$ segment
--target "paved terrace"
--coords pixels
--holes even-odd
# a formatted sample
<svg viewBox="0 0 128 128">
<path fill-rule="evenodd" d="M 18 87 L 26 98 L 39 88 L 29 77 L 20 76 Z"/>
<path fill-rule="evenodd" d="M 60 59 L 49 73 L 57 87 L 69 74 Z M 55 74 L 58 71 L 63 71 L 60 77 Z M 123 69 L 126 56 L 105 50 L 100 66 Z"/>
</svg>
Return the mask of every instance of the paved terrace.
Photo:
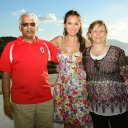
<svg viewBox="0 0 128 128">
<path fill-rule="evenodd" d="M 7 116 L 5 116 L 3 109 L 3 99 L 1 85 L 1 79 L 0 82 L 0 95 L 1 93 L 0 98 L 0 128 L 14 128 L 14 124 L 12 123 L 14 123 L 12 119 L 11 121 Z M 53 95 L 53 89 L 54 87 L 53 86 L 57 76 L 57 74 L 51 74 L 49 75 L 49 79 L 51 86 L 51 91 Z M 64 128 L 63 124 L 54 123 L 54 128 Z M 85 128 L 93 128 L 93 126 L 85 126 Z"/>
</svg>

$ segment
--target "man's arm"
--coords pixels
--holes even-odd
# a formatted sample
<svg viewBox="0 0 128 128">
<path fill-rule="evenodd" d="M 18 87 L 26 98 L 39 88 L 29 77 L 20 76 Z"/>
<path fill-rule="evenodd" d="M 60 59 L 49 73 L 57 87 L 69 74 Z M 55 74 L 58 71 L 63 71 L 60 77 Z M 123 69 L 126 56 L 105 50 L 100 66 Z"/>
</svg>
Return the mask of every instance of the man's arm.
<svg viewBox="0 0 128 128">
<path fill-rule="evenodd" d="M 10 100 L 10 80 L 11 74 L 6 72 L 3 72 L 2 77 L 2 87 L 3 97 L 4 103 L 3 101 L 4 105 L 4 112 L 8 117 L 12 119 L 13 117 L 13 115 L 12 115 L 14 111 L 13 110 L 12 104 Z"/>
</svg>

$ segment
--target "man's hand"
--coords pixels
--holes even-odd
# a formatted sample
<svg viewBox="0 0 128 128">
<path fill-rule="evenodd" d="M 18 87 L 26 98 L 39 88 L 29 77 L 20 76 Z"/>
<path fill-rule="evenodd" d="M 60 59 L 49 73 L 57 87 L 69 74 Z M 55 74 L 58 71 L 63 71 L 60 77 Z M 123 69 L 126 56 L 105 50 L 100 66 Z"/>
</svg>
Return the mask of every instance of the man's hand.
<svg viewBox="0 0 128 128">
<path fill-rule="evenodd" d="M 13 108 L 12 103 L 11 103 L 9 98 L 5 98 L 4 101 L 4 112 L 9 118 L 13 119 L 13 115 L 14 111 Z"/>
<path fill-rule="evenodd" d="M 2 86 L 3 98 L 4 104 L 3 102 L 4 106 L 4 112 L 9 118 L 13 119 L 13 112 L 14 112 L 12 104 L 10 101 L 10 83 L 11 73 L 5 72 L 3 72 L 2 77 Z"/>
</svg>

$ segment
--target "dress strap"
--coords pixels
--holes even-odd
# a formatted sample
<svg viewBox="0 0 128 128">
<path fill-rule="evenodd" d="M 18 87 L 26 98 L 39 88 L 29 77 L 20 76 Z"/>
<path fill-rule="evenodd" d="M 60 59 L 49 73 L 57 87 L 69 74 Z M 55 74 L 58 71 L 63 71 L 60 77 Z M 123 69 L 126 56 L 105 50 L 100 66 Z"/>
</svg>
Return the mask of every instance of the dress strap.
<svg viewBox="0 0 128 128">
<path fill-rule="evenodd" d="M 62 35 L 61 38 L 59 42 L 59 49 L 61 47 L 62 43 L 64 37 Z"/>
</svg>

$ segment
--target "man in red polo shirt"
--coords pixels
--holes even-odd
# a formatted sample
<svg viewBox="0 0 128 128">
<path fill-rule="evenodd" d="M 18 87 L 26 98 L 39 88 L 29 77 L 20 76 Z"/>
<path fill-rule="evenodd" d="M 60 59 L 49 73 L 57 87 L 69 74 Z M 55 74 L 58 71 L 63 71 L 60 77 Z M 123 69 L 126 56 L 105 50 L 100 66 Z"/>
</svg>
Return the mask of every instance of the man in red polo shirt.
<svg viewBox="0 0 128 128">
<path fill-rule="evenodd" d="M 28 12 L 21 14 L 19 21 L 19 29 L 22 33 L 22 36 L 19 37 L 15 40 L 7 44 L 2 54 L 0 61 L 0 70 L 3 71 L 2 80 L 2 84 L 4 104 L 4 110 L 5 114 L 11 118 L 14 118 L 14 122 L 15 128 L 52 128 L 53 126 L 53 102 L 49 83 L 48 79 L 48 75 L 47 64 L 48 60 L 56 62 L 57 48 L 50 43 L 44 40 L 40 40 L 35 34 L 38 28 L 38 22 L 37 17 L 32 13 Z M 10 78 L 12 81 L 12 85 L 10 90 L 10 88 Z"/>
</svg>

